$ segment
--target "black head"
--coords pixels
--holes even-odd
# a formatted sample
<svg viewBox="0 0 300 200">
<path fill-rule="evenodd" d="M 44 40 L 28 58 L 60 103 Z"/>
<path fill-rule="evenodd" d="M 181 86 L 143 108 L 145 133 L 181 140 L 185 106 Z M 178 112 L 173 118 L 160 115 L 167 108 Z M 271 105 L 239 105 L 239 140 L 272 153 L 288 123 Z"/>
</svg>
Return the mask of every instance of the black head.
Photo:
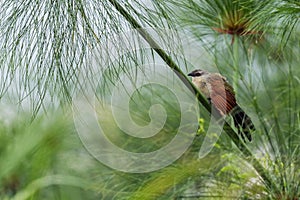
<svg viewBox="0 0 300 200">
<path fill-rule="evenodd" d="M 198 70 L 195 70 L 189 73 L 188 76 L 194 77 L 198 77 L 204 75 L 204 74 L 208 74 L 208 72 L 200 69 L 196 69 Z"/>
</svg>

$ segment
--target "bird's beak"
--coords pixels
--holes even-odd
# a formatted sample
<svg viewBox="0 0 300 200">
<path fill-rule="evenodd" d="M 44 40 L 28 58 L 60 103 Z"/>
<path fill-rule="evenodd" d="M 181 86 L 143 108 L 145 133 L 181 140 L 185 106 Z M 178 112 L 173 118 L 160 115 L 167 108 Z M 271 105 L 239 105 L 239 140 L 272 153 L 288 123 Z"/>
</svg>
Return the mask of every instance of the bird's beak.
<svg viewBox="0 0 300 200">
<path fill-rule="evenodd" d="M 191 73 L 189 73 L 188 76 L 193 76 L 193 74 Z"/>
</svg>

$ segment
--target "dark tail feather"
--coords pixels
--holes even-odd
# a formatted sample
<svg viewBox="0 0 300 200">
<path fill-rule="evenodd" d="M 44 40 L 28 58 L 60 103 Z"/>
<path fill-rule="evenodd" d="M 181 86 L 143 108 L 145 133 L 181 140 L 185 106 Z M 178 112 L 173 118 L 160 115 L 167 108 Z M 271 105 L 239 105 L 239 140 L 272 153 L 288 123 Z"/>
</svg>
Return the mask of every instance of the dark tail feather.
<svg viewBox="0 0 300 200">
<path fill-rule="evenodd" d="M 238 133 L 241 134 L 241 135 L 245 142 L 245 135 L 249 141 L 253 140 L 250 132 L 255 130 L 254 124 L 252 122 L 249 116 L 238 106 L 236 106 L 231 112 L 231 116 L 233 117 L 234 123 L 234 124 L 238 130 Z"/>
</svg>

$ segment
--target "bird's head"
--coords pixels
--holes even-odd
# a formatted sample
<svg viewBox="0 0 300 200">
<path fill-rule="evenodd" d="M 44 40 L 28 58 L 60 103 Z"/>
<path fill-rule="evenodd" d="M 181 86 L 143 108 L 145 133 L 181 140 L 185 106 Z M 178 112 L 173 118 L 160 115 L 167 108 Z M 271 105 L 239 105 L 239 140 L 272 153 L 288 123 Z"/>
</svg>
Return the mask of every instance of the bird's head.
<svg viewBox="0 0 300 200">
<path fill-rule="evenodd" d="M 210 73 L 204 70 L 198 69 L 197 69 L 193 71 L 188 74 L 188 76 L 194 77 L 192 78 L 199 77 L 204 75 L 208 75 Z"/>
<path fill-rule="evenodd" d="M 209 97 L 210 96 L 209 87 L 207 87 L 207 80 L 210 74 L 210 73 L 204 70 L 198 69 L 196 69 L 187 75 L 192 77 L 192 83 L 207 97 Z"/>
</svg>

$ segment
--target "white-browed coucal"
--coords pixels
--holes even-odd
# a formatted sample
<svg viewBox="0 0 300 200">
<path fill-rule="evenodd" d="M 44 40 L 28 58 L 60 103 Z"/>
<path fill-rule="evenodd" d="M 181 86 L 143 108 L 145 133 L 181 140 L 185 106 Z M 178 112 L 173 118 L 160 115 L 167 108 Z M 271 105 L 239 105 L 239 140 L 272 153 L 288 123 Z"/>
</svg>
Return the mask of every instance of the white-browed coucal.
<svg viewBox="0 0 300 200">
<path fill-rule="evenodd" d="M 243 139 L 247 138 L 250 142 L 252 140 L 251 133 L 255 128 L 249 116 L 242 110 L 238 104 L 237 104 L 233 87 L 227 82 L 226 78 L 218 73 L 210 73 L 204 70 L 197 69 L 188 74 L 188 76 L 191 76 L 193 84 L 203 93 L 208 100 L 217 110 L 221 116 L 231 115 L 234 121 L 234 124 L 237 128 Z"/>
</svg>

